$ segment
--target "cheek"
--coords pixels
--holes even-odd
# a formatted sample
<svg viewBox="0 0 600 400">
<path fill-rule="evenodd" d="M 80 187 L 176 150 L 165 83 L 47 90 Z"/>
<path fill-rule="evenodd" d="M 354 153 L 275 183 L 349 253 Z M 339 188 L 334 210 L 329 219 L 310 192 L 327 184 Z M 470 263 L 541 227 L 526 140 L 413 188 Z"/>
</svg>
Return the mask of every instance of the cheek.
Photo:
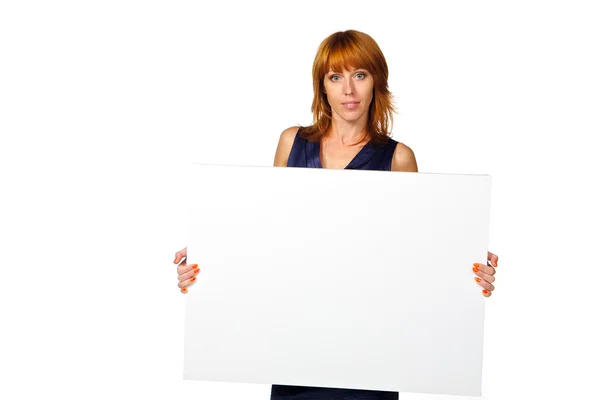
<svg viewBox="0 0 600 400">
<path fill-rule="evenodd" d="M 326 104 L 331 110 L 333 107 L 330 98 L 330 94 L 323 94 L 322 99 L 323 97 L 323 103 L 321 103 L 325 106 Z"/>
<path fill-rule="evenodd" d="M 365 90 L 363 99 L 364 98 L 369 105 L 372 101 L 374 96 L 374 91 L 371 87 L 370 89 Z"/>
<path fill-rule="evenodd" d="M 325 92 L 323 96 L 327 103 L 331 105 L 331 100 L 334 99 L 335 99 L 335 94 L 334 89 L 333 89 L 330 87 L 324 86 L 324 92 Z"/>
<path fill-rule="evenodd" d="M 365 84 L 362 88 L 362 96 L 365 100 L 369 100 L 369 103 L 372 99 L 374 94 L 374 88 L 373 84 Z"/>
</svg>

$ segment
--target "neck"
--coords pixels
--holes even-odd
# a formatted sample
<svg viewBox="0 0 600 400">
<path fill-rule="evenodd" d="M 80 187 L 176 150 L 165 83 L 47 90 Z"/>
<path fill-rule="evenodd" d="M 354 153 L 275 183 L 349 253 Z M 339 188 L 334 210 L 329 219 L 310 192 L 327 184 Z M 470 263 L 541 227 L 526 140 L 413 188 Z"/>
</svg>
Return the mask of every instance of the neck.
<svg viewBox="0 0 600 400">
<path fill-rule="evenodd" d="M 341 122 L 332 120 L 331 126 L 325 136 L 329 140 L 334 141 L 344 146 L 350 146 L 363 143 L 368 137 L 366 124 L 354 124 L 343 121 Z"/>
</svg>

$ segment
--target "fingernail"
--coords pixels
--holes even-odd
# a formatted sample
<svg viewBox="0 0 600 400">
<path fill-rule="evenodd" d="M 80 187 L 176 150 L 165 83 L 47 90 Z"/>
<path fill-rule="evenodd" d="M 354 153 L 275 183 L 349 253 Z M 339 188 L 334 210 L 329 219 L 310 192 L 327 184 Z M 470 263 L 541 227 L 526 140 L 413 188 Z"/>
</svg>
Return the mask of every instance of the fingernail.
<svg viewBox="0 0 600 400">
<path fill-rule="evenodd" d="M 479 268 L 475 267 L 472 268 L 474 272 L 479 272 Z"/>
<path fill-rule="evenodd" d="M 194 274 L 196 274 L 200 272 L 200 269 L 197 268 L 193 270 Z"/>
<path fill-rule="evenodd" d="M 185 287 L 184 286 L 181 290 L 181 292 L 185 294 L 186 292 L 187 294 L 187 288 Z"/>
<path fill-rule="evenodd" d="M 191 283 L 195 281 L 196 279 L 196 277 L 192 277 L 190 280 Z"/>
<path fill-rule="evenodd" d="M 481 283 L 481 278 L 477 277 L 473 278 L 475 279 L 475 281 L 479 283 L 480 281 Z"/>
<path fill-rule="evenodd" d="M 489 294 L 489 291 L 485 289 L 481 291 L 484 292 L 482 293 L 486 295 Z"/>
<path fill-rule="evenodd" d="M 177 259 L 176 257 L 173 262 L 174 263 L 176 263 Z"/>
<path fill-rule="evenodd" d="M 196 268 L 199 266 L 196 264 L 192 264 L 191 266 L 192 268 Z"/>
</svg>

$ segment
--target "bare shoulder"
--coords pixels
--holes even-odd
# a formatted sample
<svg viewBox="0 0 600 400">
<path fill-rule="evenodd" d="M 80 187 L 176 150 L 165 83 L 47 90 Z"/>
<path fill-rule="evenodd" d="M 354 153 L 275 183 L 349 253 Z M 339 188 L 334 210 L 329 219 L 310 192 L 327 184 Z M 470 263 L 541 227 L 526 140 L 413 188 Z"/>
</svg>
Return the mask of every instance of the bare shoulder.
<svg viewBox="0 0 600 400">
<path fill-rule="evenodd" d="M 278 166 L 283 167 L 287 166 L 287 161 L 297 133 L 300 127 L 296 126 L 285 129 L 282 133 L 281 133 L 274 160 L 274 166 Z"/>
<path fill-rule="evenodd" d="M 290 142 L 293 144 L 293 142 L 298 131 L 300 127 L 298 126 L 294 126 L 284 130 L 281 134 L 280 138 L 280 142 L 282 140 L 287 143 Z"/>
<path fill-rule="evenodd" d="M 393 171 L 414 172 L 418 172 L 418 168 L 416 160 L 414 153 L 410 147 L 402 143 L 398 143 L 395 149 L 393 156 L 392 162 L 392 166 L 391 170 Z"/>
</svg>

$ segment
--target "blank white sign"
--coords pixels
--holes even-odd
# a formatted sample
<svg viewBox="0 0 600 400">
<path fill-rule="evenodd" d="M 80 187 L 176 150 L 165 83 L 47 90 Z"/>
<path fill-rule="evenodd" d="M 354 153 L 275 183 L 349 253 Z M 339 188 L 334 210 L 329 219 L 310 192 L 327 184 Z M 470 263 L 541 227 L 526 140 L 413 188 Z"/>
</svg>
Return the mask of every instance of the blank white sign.
<svg viewBox="0 0 600 400">
<path fill-rule="evenodd" d="M 201 271 L 186 297 L 184 379 L 346 388 L 480 396 L 485 299 L 471 269 L 473 262 L 486 263 L 487 254 L 491 176 L 481 175 L 456 175 L 376 171 L 204 165 L 194 164 L 189 185 L 190 212 L 188 263 L 198 263 Z"/>
</svg>

